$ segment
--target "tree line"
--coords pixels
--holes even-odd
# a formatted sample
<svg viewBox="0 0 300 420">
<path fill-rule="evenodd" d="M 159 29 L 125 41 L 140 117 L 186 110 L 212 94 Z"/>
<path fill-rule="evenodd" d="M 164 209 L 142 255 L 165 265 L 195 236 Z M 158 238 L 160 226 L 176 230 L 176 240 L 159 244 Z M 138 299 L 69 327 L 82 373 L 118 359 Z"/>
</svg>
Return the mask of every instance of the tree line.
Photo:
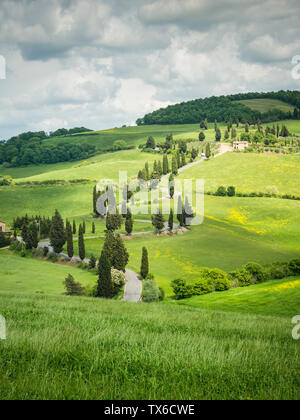
<svg viewBox="0 0 300 420">
<path fill-rule="evenodd" d="M 205 120 L 212 122 L 216 121 L 221 122 L 228 121 L 230 118 L 252 124 L 258 121 L 267 122 L 292 118 L 299 119 L 300 115 L 300 91 L 279 91 L 281 92 L 259 93 L 251 93 L 207 98 L 194 100 L 162 108 L 151 113 L 147 114 L 136 122 L 138 126 L 146 125 L 169 124 L 190 124 Z M 296 108 L 294 112 L 285 112 L 279 109 L 273 109 L 262 113 L 236 101 L 251 99 L 263 99 L 265 98 L 277 99 L 292 105 Z"/>
</svg>

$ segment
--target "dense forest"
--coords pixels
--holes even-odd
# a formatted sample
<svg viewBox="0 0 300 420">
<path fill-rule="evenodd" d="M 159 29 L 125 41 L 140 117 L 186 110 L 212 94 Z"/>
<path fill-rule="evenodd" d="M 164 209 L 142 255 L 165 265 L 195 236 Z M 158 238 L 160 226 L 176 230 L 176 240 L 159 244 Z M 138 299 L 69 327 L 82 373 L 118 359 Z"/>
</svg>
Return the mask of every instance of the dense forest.
<svg viewBox="0 0 300 420">
<path fill-rule="evenodd" d="M 248 93 L 193 100 L 170 106 L 166 108 L 155 111 L 146 115 L 142 118 L 137 120 L 137 125 L 172 124 L 187 124 L 198 123 L 205 119 L 209 122 L 217 121 L 222 122 L 230 119 L 251 123 L 257 123 L 257 121 L 266 122 L 294 118 L 299 118 L 300 100 L 300 91 L 278 91 L 280 92 L 260 93 Z M 297 109 L 294 114 L 290 112 L 287 113 L 278 109 L 273 109 L 265 113 L 253 110 L 247 106 L 238 102 L 239 100 L 260 99 L 266 99 L 264 98 L 280 100 L 293 106 Z"/>
<path fill-rule="evenodd" d="M 0 142 L 0 163 L 7 167 L 12 166 L 14 167 L 23 166 L 34 164 L 44 164 L 78 160 L 85 159 L 92 156 L 96 153 L 96 149 L 94 145 L 90 145 L 86 144 L 82 145 L 66 143 L 62 142 L 55 146 L 49 144 L 45 144 L 45 140 L 55 136 L 64 136 L 87 131 L 91 131 L 82 127 L 68 130 L 64 129 L 60 129 L 48 135 L 43 131 L 39 132 L 31 132 L 23 133 L 8 140 Z"/>
</svg>

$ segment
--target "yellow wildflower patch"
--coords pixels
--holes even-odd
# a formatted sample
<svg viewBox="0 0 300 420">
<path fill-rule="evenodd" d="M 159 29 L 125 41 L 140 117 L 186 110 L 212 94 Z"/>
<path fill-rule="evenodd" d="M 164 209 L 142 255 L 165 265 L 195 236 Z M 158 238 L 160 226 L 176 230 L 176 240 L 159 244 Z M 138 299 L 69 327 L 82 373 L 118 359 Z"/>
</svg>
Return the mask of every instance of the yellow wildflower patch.
<svg viewBox="0 0 300 420">
<path fill-rule="evenodd" d="M 274 291 L 280 292 L 292 289 L 299 287 L 300 287 L 300 280 L 295 280 L 297 281 L 292 281 L 281 284 L 273 288 Z"/>
</svg>

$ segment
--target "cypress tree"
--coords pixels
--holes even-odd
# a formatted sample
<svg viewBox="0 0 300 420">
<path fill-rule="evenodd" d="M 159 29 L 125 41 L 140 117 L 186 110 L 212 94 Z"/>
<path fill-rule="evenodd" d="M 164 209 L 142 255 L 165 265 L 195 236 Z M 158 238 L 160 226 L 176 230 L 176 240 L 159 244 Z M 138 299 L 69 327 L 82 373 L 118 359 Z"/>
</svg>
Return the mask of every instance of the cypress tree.
<svg viewBox="0 0 300 420">
<path fill-rule="evenodd" d="M 145 279 L 149 273 L 149 267 L 148 252 L 146 248 L 144 246 L 142 252 L 141 270 L 141 275 L 143 279 Z"/>
<path fill-rule="evenodd" d="M 216 140 L 217 142 L 221 141 L 222 136 L 220 128 L 217 127 L 216 132 Z"/>
<path fill-rule="evenodd" d="M 205 155 L 208 160 L 211 156 L 211 150 L 210 145 L 208 142 L 205 149 Z"/>
<path fill-rule="evenodd" d="M 128 235 L 132 235 L 131 234 L 133 230 L 133 224 L 132 215 L 129 209 L 127 211 L 125 226 L 126 231 Z"/>
<path fill-rule="evenodd" d="M 188 198 L 187 196 L 185 200 L 184 213 L 184 224 L 188 226 L 191 224 L 191 221 L 194 217 L 194 213 L 192 208 L 189 202 Z"/>
<path fill-rule="evenodd" d="M 173 230 L 174 222 L 174 214 L 172 209 L 171 208 L 170 212 L 168 224 L 169 230 L 171 231 Z"/>
<path fill-rule="evenodd" d="M 22 239 L 24 242 L 27 249 L 29 249 L 27 244 L 29 243 L 29 231 L 28 224 L 26 223 L 24 223 L 22 228 L 22 232 L 21 233 Z"/>
<path fill-rule="evenodd" d="M 97 190 L 96 186 L 94 186 L 93 193 L 93 212 L 96 216 L 97 214 L 97 210 L 96 206 L 98 197 Z"/>
<path fill-rule="evenodd" d="M 83 222 L 82 229 L 84 235 L 86 232 L 86 224 L 84 220 Z"/>
<path fill-rule="evenodd" d="M 149 180 L 150 178 L 149 166 L 148 162 L 146 162 L 145 167 L 146 180 Z"/>
<path fill-rule="evenodd" d="M 111 273 L 111 265 L 110 260 L 106 251 L 103 249 L 100 259 L 99 258 L 98 274 L 97 297 L 110 299 L 113 295 L 113 287 Z"/>
<path fill-rule="evenodd" d="M 50 240 L 51 245 L 53 248 L 55 253 L 61 253 L 63 249 L 63 247 L 66 241 L 66 237 L 63 220 L 58 210 L 56 210 L 52 222 L 50 233 Z"/>
<path fill-rule="evenodd" d="M 178 198 L 177 215 L 177 219 L 181 227 L 184 226 L 184 213 L 183 215 L 184 210 L 182 201 L 182 197 L 180 195 Z"/>
<path fill-rule="evenodd" d="M 67 247 L 67 251 L 69 258 L 72 258 L 74 255 L 74 253 L 73 238 L 71 224 L 67 221 L 66 225 L 66 229 Z"/>
<path fill-rule="evenodd" d="M 175 191 L 174 180 L 174 176 L 172 173 L 169 178 L 169 194 L 171 199 L 173 199 Z"/>
<path fill-rule="evenodd" d="M 169 165 L 168 158 L 166 154 L 164 154 L 163 161 L 163 174 L 166 175 L 169 173 Z"/>
<path fill-rule="evenodd" d="M 176 152 L 177 166 L 177 168 L 180 168 L 180 154 L 178 150 Z"/>
<path fill-rule="evenodd" d="M 161 162 L 159 159 L 158 164 L 158 173 L 160 177 L 163 175 L 163 171 Z"/>
<path fill-rule="evenodd" d="M 93 221 L 92 226 L 92 234 L 95 234 L 96 230 L 95 224 Z"/>
<path fill-rule="evenodd" d="M 79 248 L 79 256 L 82 261 L 85 259 L 85 244 L 84 242 L 83 229 L 81 224 L 79 227 L 78 248 Z"/>
<path fill-rule="evenodd" d="M 177 159 L 175 155 L 173 155 L 172 160 L 172 173 L 173 175 L 177 175 L 178 173 L 178 168 Z"/>
<path fill-rule="evenodd" d="M 73 220 L 73 235 L 75 235 L 77 231 L 76 224 L 75 220 Z"/>
</svg>

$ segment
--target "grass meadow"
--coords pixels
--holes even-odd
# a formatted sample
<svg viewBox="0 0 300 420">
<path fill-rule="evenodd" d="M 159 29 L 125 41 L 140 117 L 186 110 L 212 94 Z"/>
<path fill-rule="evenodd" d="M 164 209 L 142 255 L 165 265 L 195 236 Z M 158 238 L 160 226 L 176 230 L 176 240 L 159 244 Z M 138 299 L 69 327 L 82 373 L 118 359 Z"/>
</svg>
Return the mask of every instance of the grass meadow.
<svg viewBox="0 0 300 420">
<path fill-rule="evenodd" d="M 293 113 L 294 109 L 295 108 L 291 105 L 282 101 L 274 99 L 262 98 L 264 99 L 255 99 L 236 101 L 243 104 L 249 107 L 255 111 L 260 111 L 258 112 L 264 113 L 269 111 L 275 108 L 280 110 L 284 112 L 289 112 Z"/>
<path fill-rule="evenodd" d="M 100 300 L 89 298 L 74 298 L 12 293 L 0 291 L 1 313 L 7 318 L 7 341 L 0 341 L 0 399 L 62 399 L 66 400 L 81 399 L 160 399 L 237 399 L 300 399 L 299 369 L 300 365 L 299 343 L 293 340 L 291 335 L 292 327 L 290 318 L 223 312 L 159 304 L 141 305 Z"/>
</svg>

